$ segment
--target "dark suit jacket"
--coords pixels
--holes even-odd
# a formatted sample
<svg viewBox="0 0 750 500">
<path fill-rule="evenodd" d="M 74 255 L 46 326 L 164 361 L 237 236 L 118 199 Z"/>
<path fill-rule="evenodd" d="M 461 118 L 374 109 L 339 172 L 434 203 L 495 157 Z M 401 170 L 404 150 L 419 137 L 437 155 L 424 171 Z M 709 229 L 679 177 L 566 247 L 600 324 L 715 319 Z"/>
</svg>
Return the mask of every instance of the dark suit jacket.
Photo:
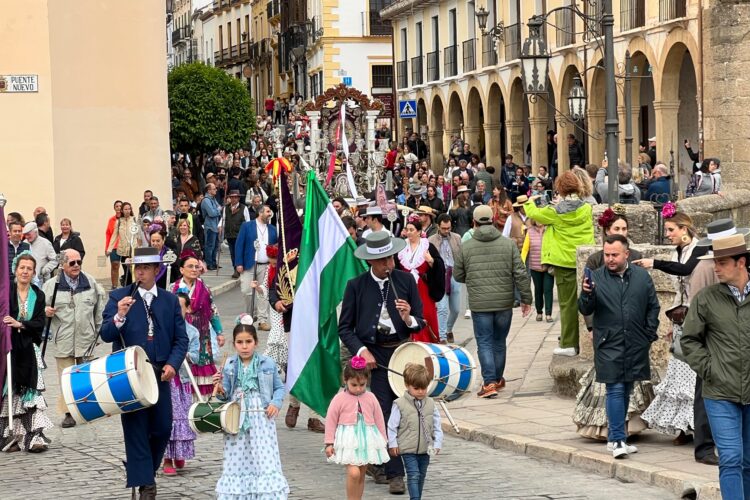
<svg viewBox="0 0 750 500">
<path fill-rule="evenodd" d="M 348 282 L 344 294 L 339 322 L 339 336 L 350 352 L 355 355 L 363 346 L 376 343 L 376 329 L 379 321 L 382 304 L 382 299 L 378 285 L 369 270 Z M 409 328 L 401 319 L 395 306 L 395 298 L 393 290 L 389 291 L 387 298 L 387 309 L 395 327 L 397 340 L 407 340 L 411 334 L 424 328 L 423 308 L 415 280 L 410 274 L 403 271 L 394 270 L 391 276 L 391 283 L 399 299 L 406 300 L 411 306 L 411 314 L 418 322 L 417 328 Z"/>
<path fill-rule="evenodd" d="M 138 345 L 145 350 L 151 362 L 159 366 L 168 364 L 176 370 L 180 368 L 187 352 L 188 342 L 185 323 L 181 313 L 179 302 L 176 296 L 163 289 L 158 289 L 158 294 L 152 301 L 151 308 L 154 322 L 155 332 L 152 340 L 148 340 L 148 324 L 145 307 L 140 293 L 136 292 L 134 297 L 136 301 L 132 306 L 126 317 L 126 321 L 119 330 L 115 325 L 113 317 L 117 314 L 117 303 L 123 298 L 130 295 L 133 289 L 131 285 L 112 291 L 108 302 L 103 313 L 103 321 L 100 332 L 103 341 L 113 343 L 113 352 L 129 346 Z M 126 345 L 122 346 L 120 340 L 120 333 Z"/>
</svg>

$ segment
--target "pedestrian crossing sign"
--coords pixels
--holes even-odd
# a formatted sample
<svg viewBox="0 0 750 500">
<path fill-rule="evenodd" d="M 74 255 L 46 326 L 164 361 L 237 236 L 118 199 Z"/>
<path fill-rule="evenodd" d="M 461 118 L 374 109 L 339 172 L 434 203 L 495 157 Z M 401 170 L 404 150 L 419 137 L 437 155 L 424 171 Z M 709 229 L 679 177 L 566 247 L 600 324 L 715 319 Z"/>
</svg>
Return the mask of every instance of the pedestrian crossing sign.
<svg viewBox="0 0 750 500">
<path fill-rule="evenodd" d="M 399 100 L 399 117 L 403 119 L 408 118 L 417 118 L 416 107 L 416 100 Z"/>
</svg>

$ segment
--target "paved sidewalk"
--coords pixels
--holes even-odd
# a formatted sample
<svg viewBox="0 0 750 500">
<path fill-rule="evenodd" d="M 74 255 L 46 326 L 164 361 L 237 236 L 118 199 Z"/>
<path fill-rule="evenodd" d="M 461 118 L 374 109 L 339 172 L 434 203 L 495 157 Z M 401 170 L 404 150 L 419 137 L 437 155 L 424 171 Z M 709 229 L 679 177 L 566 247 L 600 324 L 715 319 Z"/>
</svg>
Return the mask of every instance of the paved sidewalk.
<svg viewBox="0 0 750 500">
<path fill-rule="evenodd" d="M 516 308 L 508 341 L 508 353 L 506 373 L 507 387 L 493 400 L 480 399 L 474 395 L 467 395 L 447 405 L 459 428 L 461 437 L 518 453 L 572 465 L 577 468 L 630 482 L 639 482 L 656 485 L 681 496 L 692 488 L 699 493 L 699 499 L 720 499 L 718 484 L 718 467 L 704 465 L 694 461 L 692 445 L 676 447 L 671 443 L 673 438 L 648 429 L 631 441 L 639 447 L 639 452 L 623 460 L 616 460 L 606 451 L 605 444 L 579 436 L 572 418 L 575 403 L 573 399 L 563 398 L 553 393 L 553 382 L 548 369 L 560 331 L 558 320 L 552 324 L 535 321 L 535 314 L 523 319 L 520 310 Z M 476 344 L 473 338 L 471 321 L 461 317 L 454 328 L 456 342 L 464 345 L 476 357 Z M 444 431 L 454 433 L 448 422 L 444 419 Z M 560 319 L 555 303 L 555 320 Z"/>
</svg>

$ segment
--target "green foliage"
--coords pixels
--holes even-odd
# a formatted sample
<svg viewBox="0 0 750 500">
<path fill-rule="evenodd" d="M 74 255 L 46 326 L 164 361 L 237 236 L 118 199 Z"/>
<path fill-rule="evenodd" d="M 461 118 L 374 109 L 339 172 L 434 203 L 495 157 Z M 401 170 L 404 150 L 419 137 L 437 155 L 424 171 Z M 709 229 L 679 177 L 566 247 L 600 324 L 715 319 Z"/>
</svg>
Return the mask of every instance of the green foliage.
<svg viewBox="0 0 750 500">
<path fill-rule="evenodd" d="M 168 97 L 171 123 L 170 142 L 173 151 L 196 152 L 210 151 L 217 148 L 232 150 L 246 146 L 256 123 L 252 102 L 247 88 L 243 82 L 230 76 L 221 69 L 208 66 L 199 62 L 179 66 L 171 70 L 168 76 Z"/>
</svg>

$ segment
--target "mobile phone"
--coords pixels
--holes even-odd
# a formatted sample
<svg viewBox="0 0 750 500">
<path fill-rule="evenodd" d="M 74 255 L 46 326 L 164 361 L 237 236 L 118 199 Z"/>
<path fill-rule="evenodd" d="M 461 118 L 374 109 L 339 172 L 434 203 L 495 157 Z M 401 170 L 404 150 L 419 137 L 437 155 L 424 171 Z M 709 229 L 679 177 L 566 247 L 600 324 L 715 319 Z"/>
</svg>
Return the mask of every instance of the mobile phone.
<svg viewBox="0 0 750 500">
<path fill-rule="evenodd" d="M 592 272 L 590 268 L 586 267 L 584 270 L 584 277 L 588 282 L 590 287 L 593 283 L 592 276 Z"/>
</svg>

